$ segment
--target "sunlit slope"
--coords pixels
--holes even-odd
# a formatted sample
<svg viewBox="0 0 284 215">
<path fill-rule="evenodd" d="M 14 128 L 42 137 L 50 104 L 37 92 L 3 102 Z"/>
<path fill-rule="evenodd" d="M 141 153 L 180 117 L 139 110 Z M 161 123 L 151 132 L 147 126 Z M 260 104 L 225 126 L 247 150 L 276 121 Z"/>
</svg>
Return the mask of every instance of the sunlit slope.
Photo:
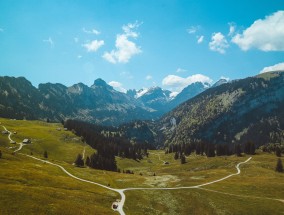
<svg viewBox="0 0 284 215">
<path fill-rule="evenodd" d="M 3 131 L 2 124 L 9 130 L 18 132 L 10 137 L 20 142 L 23 138 L 30 138 L 32 143 L 24 146 L 20 152 L 24 154 L 30 154 L 43 159 L 43 151 L 48 151 L 48 160 L 61 165 L 75 176 L 115 188 L 161 188 L 195 186 L 216 180 L 237 172 L 235 165 L 248 159 L 248 156 L 240 157 L 233 156 L 209 158 L 192 154 L 186 158 L 188 163 L 181 165 L 179 160 L 174 160 L 173 154 L 165 154 L 162 150 L 149 151 L 149 156 L 139 161 L 117 158 L 117 163 L 121 171 L 131 170 L 135 174 L 128 174 L 83 168 L 79 168 L 72 165 L 78 153 L 82 153 L 85 147 L 85 156 L 90 155 L 95 151 L 86 145 L 70 131 L 65 131 L 61 125 L 35 121 L 24 121 L 1 119 L 0 131 Z M 250 161 L 241 166 L 241 173 L 223 181 L 196 189 L 166 190 L 131 190 L 125 191 L 126 199 L 124 210 L 126 214 L 257 214 L 261 213 L 268 214 L 281 214 L 284 209 L 284 203 L 276 199 L 284 200 L 284 174 L 274 172 L 277 159 L 275 155 L 257 151 Z M 0 149 L 3 155 L 0 161 L 0 214 L 119 214 L 111 209 L 112 202 L 120 197 L 116 193 L 92 184 L 82 182 L 69 177 L 59 168 L 27 157 L 20 154 L 12 155 L 13 150 L 6 147 L 18 147 L 18 145 L 9 143 L 8 136 L 0 134 Z"/>
<path fill-rule="evenodd" d="M 69 177 L 58 168 L 41 162 L 38 162 L 25 156 L 18 154 L 12 155 L 13 150 L 6 147 L 18 147 L 18 145 L 9 143 L 7 136 L 0 135 L 0 149 L 2 152 L 2 159 L 0 159 L 0 214 L 88 214 L 92 213 L 99 214 L 110 214 L 115 213 L 110 209 L 113 199 L 118 198 L 116 193 L 85 183 L 81 183 Z M 6 126 L 8 130 L 18 132 L 11 137 L 17 141 L 21 141 L 25 138 L 31 138 L 32 144 L 24 146 L 21 152 L 27 154 L 33 153 L 33 155 L 43 158 L 43 150 L 48 151 L 48 160 L 52 160 L 67 164 L 71 166 L 77 154 L 82 152 L 85 145 L 74 135 L 68 131 L 58 131 L 57 128 L 62 127 L 58 124 L 48 124 L 43 122 L 33 121 L 18 121 L 1 119 L 0 131 L 3 131 L 2 125 Z M 86 146 L 86 152 L 94 151 Z"/>
</svg>

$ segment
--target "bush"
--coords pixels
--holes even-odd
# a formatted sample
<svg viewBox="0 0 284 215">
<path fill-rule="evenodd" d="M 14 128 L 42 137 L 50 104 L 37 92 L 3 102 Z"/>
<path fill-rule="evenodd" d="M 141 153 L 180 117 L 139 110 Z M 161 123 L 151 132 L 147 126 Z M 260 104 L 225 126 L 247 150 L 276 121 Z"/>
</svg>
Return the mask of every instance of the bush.
<svg viewBox="0 0 284 215">
<path fill-rule="evenodd" d="M 275 153 L 277 157 L 281 157 L 281 151 L 280 147 L 276 147 L 275 152 Z"/>
<path fill-rule="evenodd" d="M 84 165 L 84 161 L 81 154 L 78 154 L 76 159 L 75 162 L 74 162 L 77 167 L 83 167 Z"/>
<path fill-rule="evenodd" d="M 44 158 L 48 158 L 48 154 L 47 151 L 44 151 L 44 155 L 43 153 Z"/>
<path fill-rule="evenodd" d="M 278 172 L 283 172 L 283 167 L 281 159 L 279 158 L 277 162 L 276 168 L 275 171 Z"/>
</svg>

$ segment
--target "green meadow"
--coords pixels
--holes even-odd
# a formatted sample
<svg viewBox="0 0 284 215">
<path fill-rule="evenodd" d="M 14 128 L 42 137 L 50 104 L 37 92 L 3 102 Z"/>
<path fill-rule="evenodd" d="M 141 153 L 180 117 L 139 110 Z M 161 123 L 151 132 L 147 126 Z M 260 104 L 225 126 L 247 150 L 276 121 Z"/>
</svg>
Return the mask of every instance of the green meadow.
<svg viewBox="0 0 284 215">
<path fill-rule="evenodd" d="M 149 156 L 140 161 L 136 161 L 128 159 L 116 158 L 117 164 L 121 170 L 131 170 L 135 174 L 128 174 L 98 170 L 87 168 L 79 168 L 72 165 L 78 153 L 82 154 L 85 147 L 85 157 L 92 154 L 95 150 L 82 142 L 80 137 L 75 136 L 72 132 L 64 130 L 61 124 L 48 123 L 39 121 L 28 121 L 1 119 L 0 131 L 4 131 L 2 124 L 10 131 L 16 133 L 11 136 L 13 140 L 20 142 L 26 138 L 31 139 L 31 143 L 26 145 L 22 148 L 21 153 L 35 156 L 42 159 L 45 150 L 48 154 L 47 160 L 61 165 L 75 176 L 115 188 L 141 187 L 150 188 L 158 187 L 163 188 L 199 185 L 219 179 L 236 172 L 235 165 L 248 159 L 248 156 L 239 157 L 231 156 L 226 156 L 210 158 L 193 154 L 186 158 L 186 164 L 181 165 L 179 160 L 174 160 L 173 154 L 165 154 L 162 150 L 149 151 Z M 166 190 L 135 190 L 125 191 L 126 199 L 124 210 L 126 214 L 227 214 L 283 214 L 284 208 L 284 174 L 275 172 L 277 157 L 273 154 L 258 151 L 249 162 L 240 166 L 241 174 L 234 176 L 220 182 L 205 186 L 200 189 Z M 0 134 L 0 148 L 2 155 L 0 162 L 0 214 L 119 214 L 111 209 L 112 202 L 121 197 L 116 193 L 98 186 L 82 182 L 70 177 L 57 167 L 27 157 L 17 153 L 13 155 L 12 152 L 17 148 L 19 144 L 11 144 L 7 135 Z M 165 160 L 169 164 L 164 164 Z"/>
</svg>

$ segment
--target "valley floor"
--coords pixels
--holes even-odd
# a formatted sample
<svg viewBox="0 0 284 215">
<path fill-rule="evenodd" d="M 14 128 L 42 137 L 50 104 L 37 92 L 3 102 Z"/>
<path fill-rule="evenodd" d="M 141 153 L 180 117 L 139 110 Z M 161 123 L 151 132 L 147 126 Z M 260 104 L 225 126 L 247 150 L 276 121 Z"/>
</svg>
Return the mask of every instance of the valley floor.
<svg viewBox="0 0 284 215">
<path fill-rule="evenodd" d="M 0 119 L 0 131 L 8 130 L 11 134 L 0 134 L 0 148 L 2 155 L 0 162 L 0 214 L 119 214 L 112 210 L 112 203 L 121 197 L 122 189 L 126 199 L 123 209 L 119 207 L 121 214 L 242 214 L 282 214 L 284 210 L 284 174 L 274 172 L 277 159 L 275 155 L 261 152 L 251 158 L 245 156 L 243 157 L 228 156 L 209 158 L 202 156 L 191 155 L 185 159 L 188 163 L 181 165 L 179 160 L 174 160 L 173 154 L 166 154 L 162 151 L 150 151 L 149 157 L 139 161 L 117 158 L 118 167 L 122 170 L 132 170 L 135 174 L 128 174 L 104 171 L 87 168 L 79 168 L 72 165 L 78 153 L 84 153 L 86 157 L 95 151 L 69 131 L 64 131 L 61 125 L 34 121 L 24 121 Z M 19 144 L 26 138 L 31 138 L 31 143 L 23 145 L 18 152 L 14 153 L 22 145 L 9 143 L 14 140 Z M 48 159 L 43 158 L 43 151 L 48 151 Z M 87 181 L 81 181 L 66 174 L 67 172 L 74 176 Z M 235 166 L 241 162 L 239 175 Z M 168 188 L 185 187 L 182 189 L 168 189 Z M 103 186 L 99 186 L 89 182 L 96 182 Z M 208 184 L 215 181 L 216 183 Z"/>
</svg>

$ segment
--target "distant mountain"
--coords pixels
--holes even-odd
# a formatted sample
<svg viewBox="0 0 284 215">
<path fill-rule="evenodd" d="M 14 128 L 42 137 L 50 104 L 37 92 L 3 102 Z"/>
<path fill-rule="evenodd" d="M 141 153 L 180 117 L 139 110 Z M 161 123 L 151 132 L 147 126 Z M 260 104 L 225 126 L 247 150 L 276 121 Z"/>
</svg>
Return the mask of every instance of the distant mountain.
<svg viewBox="0 0 284 215">
<path fill-rule="evenodd" d="M 146 106 L 151 108 L 157 111 L 158 116 L 159 116 L 169 111 L 169 103 L 171 100 L 171 96 L 170 98 L 171 91 L 167 90 L 164 90 L 159 87 L 152 87 L 148 89 L 142 89 L 137 91 L 135 90 L 128 90 L 126 94 L 130 95 L 138 101 L 142 103 Z"/>
<path fill-rule="evenodd" d="M 0 78 L 0 112 L 1 116 L 5 117 L 18 118 L 22 119 L 25 118 L 30 119 L 39 118 L 43 118 L 50 113 L 49 112 L 44 105 L 44 100 L 45 100 L 37 89 L 33 87 L 31 83 L 22 77 L 18 78 L 10 77 L 5 76 Z"/>
<path fill-rule="evenodd" d="M 0 77 L 0 116 L 19 119 L 42 119 L 59 120 L 69 118 L 73 118 L 100 124 L 109 125 L 116 125 L 138 119 L 151 119 L 156 116 L 155 111 L 133 98 L 123 93 L 116 91 L 104 81 L 101 79 L 97 79 L 91 87 L 89 87 L 81 83 L 68 87 L 61 84 L 53 84 L 49 83 L 45 84 L 40 84 L 38 89 L 34 87 L 31 83 L 24 78 L 4 77 Z"/>
<path fill-rule="evenodd" d="M 172 92 L 168 90 L 161 89 L 160 87 L 155 87 L 142 89 L 137 91 L 138 90 L 129 90 L 127 91 L 127 95 L 131 96 L 131 97 L 136 99 L 141 102 L 146 106 L 151 108 L 157 111 L 157 115 L 160 116 L 166 113 L 179 105 L 184 102 L 190 99 L 209 88 L 211 84 L 205 83 L 197 82 L 189 85 L 183 89 L 180 93 L 175 96 L 171 96 Z"/>
<path fill-rule="evenodd" d="M 212 87 L 216 87 L 229 82 L 227 81 L 229 80 L 222 78 L 221 79 L 216 82 L 216 83 L 212 85 Z"/>
<path fill-rule="evenodd" d="M 194 142 L 203 141 L 216 144 L 221 143 L 233 144 L 238 143 L 242 144 L 248 141 L 253 141 L 257 146 L 271 142 L 283 142 L 284 136 L 284 72 L 273 72 L 261 74 L 257 76 L 235 81 L 211 88 L 184 103 L 164 116 L 159 122 L 157 129 L 163 133 L 165 145 L 171 144 L 194 143 Z"/>
<path fill-rule="evenodd" d="M 105 125 L 117 125 L 135 120 L 148 120 L 157 119 L 180 104 L 197 95 L 207 89 L 210 85 L 197 82 L 188 86 L 180 93 L 175 97 L 171 96 L 172 92 L 156 87 L 152 87 L 147 89 L 135 90 L 128 90 L 126 94 L 117 91 L 111 86 L 107 84 L 104 80 L 100 79 L 95 80 L 92 86 L 88 86 L 82 83 L 75 84 L 71 87 L 67 87 L 61 84 L 54 84 L 50 83 L 40 84 L 37 89 L 27 80 L 23 77 L 17 78 L 4 76 L 6 77 L 0 77 L 0 116 L 19 119 L 49 119 L 53 121 L 60 121 L 67 118 L 78 119 L 94 123 Z"/>
<path fill-rule="evenodd" d="M 170 107 L 170 109 L 172 109 L 176 107 L 182 103 L 194 97 L 204 91 L 210 87 L 210 84 L 206 83 L 196 82 L 191 84 L 186 87 L 172 100 L 169 105 Z"/>
</svg>

